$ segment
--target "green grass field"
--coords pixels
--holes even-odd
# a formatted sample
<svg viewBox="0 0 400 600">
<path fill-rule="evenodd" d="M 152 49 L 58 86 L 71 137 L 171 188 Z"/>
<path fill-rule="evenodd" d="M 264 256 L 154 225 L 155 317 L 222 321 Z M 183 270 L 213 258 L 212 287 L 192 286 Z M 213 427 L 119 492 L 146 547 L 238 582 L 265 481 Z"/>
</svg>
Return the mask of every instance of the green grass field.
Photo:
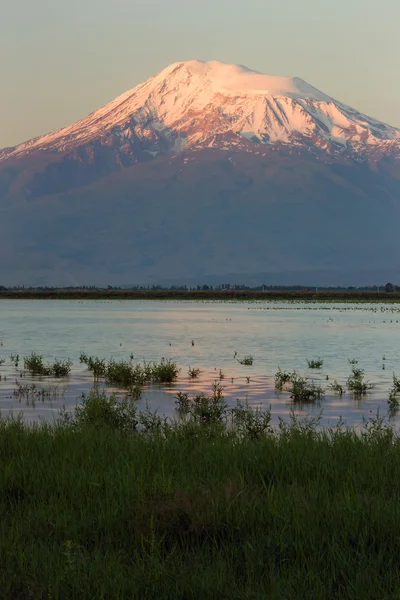
<svg viewBox="0 0 400 600">
<path fill-rule="evenodd" d="M 197 407 L 180 422 L 170 423 L 149 412 L 137 413 L 133 400 L 121 402 L 93 391 L 71 418 L 63 417 L 56 425 L 28 425 L 17 419 L 0 420 L 0 598 L 9 599 L 236 599 L 400 599 L 400 440 L 381 419 L 371 420 L 361 436 L 346 430 L 317 431 L 313 422 L 293 420 L 275 431 L 270 427 L 268 411 L 259 414 L 242 407 L 226 427 L 227 410 L 215 411 L 215 406 L 224 406 L 221 398 L 208 399 L 215 404 Z"/>
</svg>

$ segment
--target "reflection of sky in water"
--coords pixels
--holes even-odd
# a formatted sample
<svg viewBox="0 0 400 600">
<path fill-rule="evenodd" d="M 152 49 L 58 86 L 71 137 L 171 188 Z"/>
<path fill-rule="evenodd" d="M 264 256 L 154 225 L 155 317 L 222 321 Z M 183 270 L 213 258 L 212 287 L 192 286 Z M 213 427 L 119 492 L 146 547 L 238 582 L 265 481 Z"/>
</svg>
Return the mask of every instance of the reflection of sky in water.
<svg viewBox="0 0 400 600">
<path fill-rule="evenodd" d="M 275 393 L 273 377 L 278 367 L 309 376 L 326 387 L 325 375 L 344 384 L 351 369 L 347 359 L 356 358 L 367 379 L 375 384 L 375 389 L 360 401 L 346 394 L 342 398 L 329 394 L 314 404 L 295 408 L 300 415 L 323 413 L 322 424 L 334 425 L 341 414 L 348 424 L 359 424 L 380 406 L 382 415 L 386 415 L 388 394 L 391 386 L 393 372 L 400 376 L 400 307 L 374 304 L 323 304 L 279 302 L 104 301 L 1 301 L 0 325 L 0 357 L 7 360 L 0 368 L 0 407 L 3 415 L 9 411 L 23 408 L 26 418 L 52 418 L 62 404 L 72 408 L 83 390 L 89 390 L 92 379 L 79 362 L 80 351 L 106 358 L 128 359 L 132 351 L 136 361 L 160 360 L 162 356 L 176 360 L 182 369 L 177 384 L 168 389 L 154 387 L 145 389 L 141 406 L 147 401 L 152 408 L 159 407 L 159 413 L 173 415 L 176 390 L 210 393 L 212 384 L 222 370 L 225 376 L 221 382 L 226 398 L 231 406 L 239 399 L 248 401 L 250 405 L 272 406 L 273 417 L 287 417 L 291 408 L 287 393 Z M 31 380 L 26 377 L 21 379 L 9 360 L 10 354 L 26 355 L 35 350 L 47 359 L 69 357 L 75 362 L 70 380 L 59 382 L 58 395 L 51 401 L 37 402 L 35 407 L 29 407 L 12 396 L 16 378 L 25 384 Z M 317 371 L 307 369 L 306 358 L 324 358 L 323 370 Z M 250 354 L 254 356 L 254 366 L 242 366 L 233 358 L 236 350 L 239 358 Z M 189 380 L 187 372 L 189 366 L 200 368 L 202 372 L 198 380 Z M 52 382 L 36 382 L 37 387 L 48 387 Z"/>
</svg>

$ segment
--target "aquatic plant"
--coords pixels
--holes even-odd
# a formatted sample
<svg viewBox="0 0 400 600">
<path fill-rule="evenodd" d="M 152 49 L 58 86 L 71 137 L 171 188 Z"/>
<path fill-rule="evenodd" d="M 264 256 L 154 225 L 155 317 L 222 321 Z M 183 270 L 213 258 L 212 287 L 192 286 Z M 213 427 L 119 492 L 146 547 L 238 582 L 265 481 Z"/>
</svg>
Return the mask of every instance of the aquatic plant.
<svg viewBox="0 0 400 600">
<path fill-rule="evenodd" d="M 289 383 L 293 377 L 297 375 L 295 371 L 291 372 L 287 371 L 282 371 L 279 366 L 278 370 L 275 375 L 275 388 L 279 390 L 282 390 L 285 384 Z"/>
<path fill-rule="evenodd" d="M 347 388 L 355 395 L 365 395 L 369 389 L 370 391 L 374 387 L 372 383 L 365 381 L 364 376 L 364 369 L 352 368 L 352 374 L 348 377 L 347 382 Z"/>
<path fill-rule="evenodd" d="M 32 352 L 30 356 L 24 358 L 24 367 L 31 375 L 42 376 L 67 377 L 71 371 L 72 363 L 69 359 L 65 360 L 57 359 L 52 363 L 44 363 L 43 356 Z"/>
<path fill-rule="evenodd" d="M 247 400 L 244 405 L 239 399 L 235 407 L 231 409 L 232 426 L 239 434 L 241 436 L 252 439 L 257 439 L 273 433 L 271 422 L 271 405 L 267 411 L 257 406 L 255 410 L 250 407 Z"/>
<path fill-rule="evenodd" d="M 198 377 L 201 371 L 199 368 L 191 368 L 189 365 L 188 373 L 189 377 L 193 379 Z"/>
<path fill-rule="evenodd" d="M 52 365 L 51 366 L 51 374 L 56 377 L 64 377 L 68 376 L 71 371 L 72 363 L 69 359 L 65 360 L 56 359 Z"/>
<path fill-rule="evenodd" d="M 19 360 L 20 360 L 19 354 L 11 354 L 10 357 L 11 362 L 14 363 L 15 367 L 17 368 L 19 364 Z"/>
<path fill-rule="evenodd" d="M 252 355 L 247 355 L 249 356 L 246 356 L 242 359 L 238 359 L 238 362 L 243 365 L 249 366 L 253 365 L 254 359 Z"/>
<path fill-rule="evenodd" d="M 319 369 L 323 366 L 323 362 L 324 362 L 320 357 L 319 359 L 313 360 L 307 360 L 308 367 L 311 369 Z"/>
<path fill-rule="evenodd" d="M 182 413 L 186 413 L 189 412 L 190 402 L 189 394 L 184 392 L 178 391 L 174 397 L 176 398 L 175 403 L 177 410 Z"/>
<path fill-rule="evenodd" d="M 153 363 L 152 368 L 151 376 L 153 381 L 161 383 L 171 383 L 175 380 L 178 375 L 180 369 L 178 367 L 176 362 L 170 359 L 165 359 L 163 357 L 160 363 Z"/>
<path fill-rule="evenodd" d="M 81 352 L 79 357 L 80 363 L 88 364 L 89 357 L 88 356 L 85 352 Z"/>
<path fill-rule="evenodd" d="M 334 381 L 334 382 L 329 384 L 328 387 L 328 389 L 334 392 L 339 394 L 341 396 L 345 392 L 345 388 L 335 380 Z"/>
<path fill-rule="evenodd" d="M 24 358 L 24 367 L 33 375 L 51 375 L 50 369 L 44 364 L 42 355 L 39 355 L 34 352 L 32 352 L 30 356 Z"/>
<path fill-rule="evenodd" d="M 290 387 L 291 399 L 295 402 L 309 402 L 321 398 L 322 395 L 324 395 L 324 391 L 321 387 L 314 384 L 313 382 L 309 383 L 306 378 L 302 377 L 298 375 L 293 375 L 290 382 Z"/>
</svg>

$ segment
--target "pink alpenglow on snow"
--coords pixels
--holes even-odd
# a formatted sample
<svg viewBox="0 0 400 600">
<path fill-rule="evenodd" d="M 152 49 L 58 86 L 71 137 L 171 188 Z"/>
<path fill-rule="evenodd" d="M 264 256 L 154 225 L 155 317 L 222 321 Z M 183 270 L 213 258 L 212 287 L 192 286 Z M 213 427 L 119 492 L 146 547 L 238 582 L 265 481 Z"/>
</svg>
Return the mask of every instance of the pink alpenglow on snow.
<svg viewBox="0 0 400 600">
<path fill-rule="evenodd" d="M 400 131 L 363 114 L 325 94 L 298 77 L 264 75 L 240 65 L 232 65 L 217 61 L 205 62 L 193 60 L 175 63 L 75 124 L 0 152 L 0 160 L 42 150 L 62 152 L 98 139 L 102 140 L 111 135 L 124 139 L 139 138 L 147 143 L 147 152 L 154 157 L 161 153 L 161 147 L 172 153 L 185 149 L 217 146 L 226 149 L 247 140 L 265 144 L 286 144 L 318 148 L 332 153 L 349 152 L 373 154 L 400 154 Z"/>
</svg>

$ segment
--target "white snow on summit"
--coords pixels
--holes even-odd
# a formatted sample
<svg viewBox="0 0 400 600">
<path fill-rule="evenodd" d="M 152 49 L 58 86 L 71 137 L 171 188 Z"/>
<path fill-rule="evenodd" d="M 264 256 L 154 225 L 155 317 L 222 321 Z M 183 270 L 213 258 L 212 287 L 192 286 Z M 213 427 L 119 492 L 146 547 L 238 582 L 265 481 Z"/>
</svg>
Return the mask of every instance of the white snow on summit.
<svg viewBox="0 0 400 600">
<path fill-rule="evenodd" d="M 393 148 L 400 153 L 400 131 L 365 115 L 333 99 L 299 78 L 264 75 L 239 65 L 232 65 L 217 61 L 205 62 L 194 60 L 175 63 L 75 124 L 0 152 L 0 160 L 40 150 L 53 151 L 65 151 L 98 140 L 102 143 L 110 136 L 117 136 L 122 140 L 136 139 L 145 144 L 146 150 L 154 157 L 166 148 L 171 152 L 178 152 L 184 148 L 215 145 L 217 137 L 232 133 L 240 138 L 267 144 L 285 144 L 313 146 L 329 151 L 329 147 L 356 152 L 389 152 Z M 223 147 L 230 147 L 225 140 Z"/>
</svg>

